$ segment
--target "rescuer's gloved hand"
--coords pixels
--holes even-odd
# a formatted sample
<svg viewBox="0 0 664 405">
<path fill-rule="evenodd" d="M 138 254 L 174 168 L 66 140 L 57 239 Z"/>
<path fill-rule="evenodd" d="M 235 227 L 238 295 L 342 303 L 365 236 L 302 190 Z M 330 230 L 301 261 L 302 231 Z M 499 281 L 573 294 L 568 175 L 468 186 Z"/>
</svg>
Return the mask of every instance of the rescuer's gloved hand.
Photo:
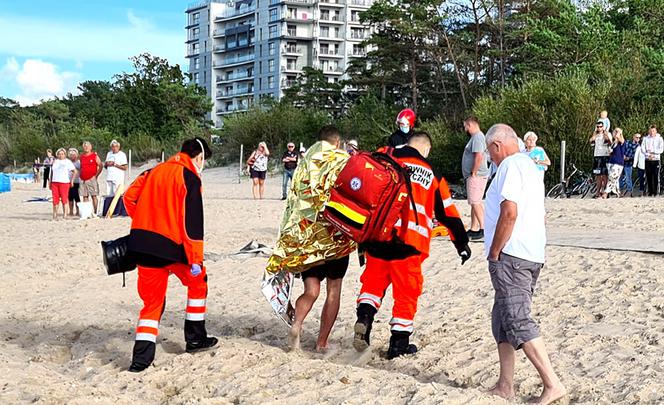
<svg viewBox="0 0 664 405">
<path fill-rule="evenodd" d="M 458 254 L 461 258 L 461 264 L 463 265 L 466 261 L 470 259 L 472 253 L 470 248 L 469 248 L 468 244 L 467 244 L 462 247 L 458 248 L 457 249 Z"/>
<path fill-rule="evenodd" d="M 197 264 L 192 264 L 190 271 L 191 273 L 194 277 L 199 275 L 202 271 L 201 265 Z"/>
</svg>

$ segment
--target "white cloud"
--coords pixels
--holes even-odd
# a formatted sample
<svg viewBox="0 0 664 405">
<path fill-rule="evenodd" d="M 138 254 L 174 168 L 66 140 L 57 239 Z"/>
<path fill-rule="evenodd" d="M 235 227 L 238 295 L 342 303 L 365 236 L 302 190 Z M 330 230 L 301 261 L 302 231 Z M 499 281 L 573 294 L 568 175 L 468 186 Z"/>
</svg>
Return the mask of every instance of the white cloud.
<svg viewBox="0 0 664 405">
<path fill-rule="evenodd" d="M 5 66 L 1 72 L 10 72 L 11 76 L 5 78 L 15 81 L 19 93 L 12 98 L 24 106 L 39 103 L 40 100 L 44 100 L 52 98 L 56 96 L 63 96 L 70 92 L 75 94 L 77 85 L 80 79 L 80 75 L 74 72 L 62 71 L 54 64 L 37 59 L 26 59 L 21 67 L 15 58 L 12 57 L 7 59 Z"/>
<path fill-rule="evenodd" d="M 154 28 L 151 22 L 147 18 L 143 18 L 139 17 L 134 14 L 133 10 L 129 9 L 127 12 L 127 18 L 131 26 L 136 29 L 144 31 L 148 31 Z"/>
<path fill-rule="evenodd" d="M 7 59 L 5 64 L 0 71 L 0 80 L 7 79 L 11 80 L 15 77 L 21 67 L 15 57 L 11 57 Z"/>
<path fill-rule="evenodd" d="M 185 57 L 184 31 L 176 30 L 165 30 L 152 24 L 148 20 L 137 16 L 129 9 L 126 23 L 120 23 L 115 25 L 94 23 L 89 21 L 69 21 L 6 15 L 0 16 L 0 39 L 0 53 L 29 58 L 57 58 L 75 60 L 83 62 L 125 62 L 131 57 L 146 52 L 165 58 L 170 62 L 183 65 Z"/>
</svg>

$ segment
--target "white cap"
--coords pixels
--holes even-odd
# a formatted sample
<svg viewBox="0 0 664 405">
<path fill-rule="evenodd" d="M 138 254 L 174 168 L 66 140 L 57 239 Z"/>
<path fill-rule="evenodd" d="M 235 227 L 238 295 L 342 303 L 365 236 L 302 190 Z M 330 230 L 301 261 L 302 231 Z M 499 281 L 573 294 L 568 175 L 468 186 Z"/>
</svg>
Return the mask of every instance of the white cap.
<svg viewBox="0 0 664 405">
<path fill-rule="evenodd" d="M 113 139 L 110 143 L 111 148 L 113 145 L 117 145 L 120 146 L 120 143 L 115 139 Z"/>
</svg>

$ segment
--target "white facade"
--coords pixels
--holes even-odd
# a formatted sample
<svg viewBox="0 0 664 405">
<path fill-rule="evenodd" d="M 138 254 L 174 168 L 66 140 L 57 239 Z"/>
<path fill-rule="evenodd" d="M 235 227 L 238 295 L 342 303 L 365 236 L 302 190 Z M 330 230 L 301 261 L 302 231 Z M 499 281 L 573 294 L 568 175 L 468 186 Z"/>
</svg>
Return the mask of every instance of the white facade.
<svg viewBox="0 0 664 405">
<path fill-rule="evenodd" d="M 359 13 L 369 8 L 373 0 L 210 0 L 190 5 L 187 11 L 187 56 L 192 79 L 207 90 L 215 105 L 210 117 L 218 127 L 224 115 L 246 110 L 260 97 L 270 96 L 276 99 L 283 97 L 283 91 L 292 85 L 305 66 L 321 69 L 330 82 L 337 82 L 344 77 L 347 65 L 352 58 L 365 55 L 367 50 L 360 43 L 369 36 L 369 28 L 359 22 Z"/>
</svg>

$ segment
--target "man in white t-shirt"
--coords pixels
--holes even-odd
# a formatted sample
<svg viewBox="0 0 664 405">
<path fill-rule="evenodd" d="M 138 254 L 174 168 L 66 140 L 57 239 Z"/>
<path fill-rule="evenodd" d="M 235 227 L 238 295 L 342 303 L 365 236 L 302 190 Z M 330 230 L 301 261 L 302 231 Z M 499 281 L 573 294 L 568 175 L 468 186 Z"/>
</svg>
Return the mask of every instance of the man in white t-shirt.
<svg viewBox="0 0 664 405">
<path fill-rule="evenodd" d="M 492 314 L 492 331 L 497 343 L 500 363 L 500 374 L 497 384 L 489 393 L 509 399 L 514 397 L 513 380 L 516 350 L 523 349 L 527 357 L 535 367 L 543 381 L 544 389 L 536 403 L 548 404 L 564 396 L 567 391 L 553 370 L 536 322 L 531 317 L 532 295 L 541 269 L 544 263 L 546 239 L 545 229 L 544 186 L 536 166 L 530 157 L 519 152 L 518 138 L 513 129 L 506 124 L 497 124 L 490 128 L 486 136 L 487 148 L 492 160 L 499 167 L 487 193 L 485 213 L 485 251 L 487 255 L 489 272 L 495 293 Z"/>
<path fill-rule="evenodd" d="M 114 196 L 117 190 L 120 185 L 124 184 L 126 170 L 128 166 L 128 162 L 126 154 L 120 150 L 120 143 L 114 139 L 110 144 L 111 151 L 108 152 L 105 161 L 105 167 L 107 170 L 107 196 Z"/>
</svg>

